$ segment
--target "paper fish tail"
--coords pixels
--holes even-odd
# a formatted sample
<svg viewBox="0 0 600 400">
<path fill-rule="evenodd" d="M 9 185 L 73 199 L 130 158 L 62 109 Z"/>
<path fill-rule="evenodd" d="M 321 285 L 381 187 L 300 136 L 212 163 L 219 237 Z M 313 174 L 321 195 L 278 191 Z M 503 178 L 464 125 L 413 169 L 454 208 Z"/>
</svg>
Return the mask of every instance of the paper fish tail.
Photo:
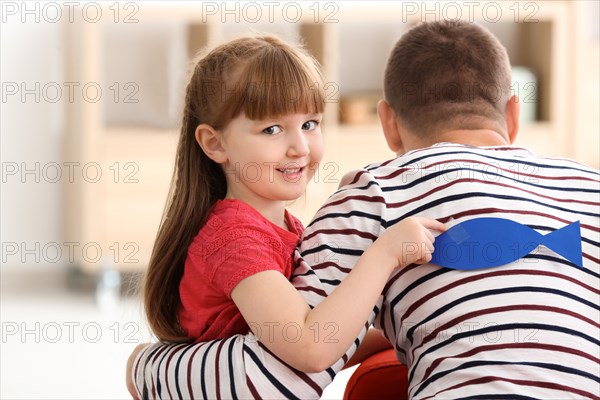
<svg viewBox="0 0 600 400">
<path fill-rule="evenodd" d="M 580 268 L 583 268 L 582 259 L 582 250 L 581 235 L 580 222 L 577 221 L 544 236 L 541 243 L 553 251 L 575 264 Z"/>
</svg>

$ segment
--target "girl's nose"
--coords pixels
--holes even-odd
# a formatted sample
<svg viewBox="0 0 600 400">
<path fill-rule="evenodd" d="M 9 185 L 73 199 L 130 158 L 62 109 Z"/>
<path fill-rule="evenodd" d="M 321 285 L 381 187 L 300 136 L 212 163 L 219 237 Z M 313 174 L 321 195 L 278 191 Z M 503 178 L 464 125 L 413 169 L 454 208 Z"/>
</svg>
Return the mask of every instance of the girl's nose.
<svg viewBox="0 0 600 400">
<path fill-rule="evenodd" d="M 301 129 L 299 129 L 290 134 L 289 139 L 288 155 L 295 157 L 300 157 L 308 155 L 310 151 L 306 135 Z"/>
</svg>

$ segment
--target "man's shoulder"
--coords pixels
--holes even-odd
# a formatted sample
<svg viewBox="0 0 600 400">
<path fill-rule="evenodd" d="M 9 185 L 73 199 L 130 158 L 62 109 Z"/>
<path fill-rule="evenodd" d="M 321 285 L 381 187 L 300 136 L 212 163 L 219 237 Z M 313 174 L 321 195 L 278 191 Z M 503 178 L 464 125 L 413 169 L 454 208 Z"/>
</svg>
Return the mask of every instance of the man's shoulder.
<svg viewBox="0 0 600 400">
<path fill-rule="evenodd" d="M 523 168 L 542 169 L 566 172 L 570 174 L 598 174 L 598 170 L 568 158 L 545 156 L 540 156 L 526 148 L 512 145 L 508 146 L 498 146 L 482 147 L 451 143 L 439 143 L 429 147 L 411 151 L 390 160 L 370 165 L 365 168 L 374 178 L 390 176 L 391 171 L 396 171 L 397 176 L 402 173 L 409 175 L 415 171 L 433 173 L 443 172 L 453 168 L 480 168 L 490 169 L 495 167 L 510 168 Z"/>
</svg>

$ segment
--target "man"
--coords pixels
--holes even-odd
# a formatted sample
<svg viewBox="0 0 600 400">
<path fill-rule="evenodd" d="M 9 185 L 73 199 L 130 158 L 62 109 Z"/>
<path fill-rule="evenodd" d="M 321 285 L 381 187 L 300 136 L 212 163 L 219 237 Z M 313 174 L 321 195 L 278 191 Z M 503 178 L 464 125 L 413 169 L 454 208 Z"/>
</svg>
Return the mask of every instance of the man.
<svg viewBox="0 0 600 400">
<path fill-rule="evenodd" d="M 347 174 L 336 193 L 324 205 L 306 229 L 299 250 L 302 260 L 291 280 L 313 307 L 333 290 L 362 253 L 387 227 L 412 214 L 434 218 L 451 226 L 483 216 L 513 220 L 545 236 L 579 220 L 581 234 L 565 247 L 581 246 L 582 268 L 550 249 L 511 233 L 508 247 L 495 242 L 481 242 L 477 237 L 455 238 L 458 251 L 467 251 L 474 267 L 511 251 L 516 261 L 496 268 L 460 271 L 429 264 L 395 271 L 370 319 L 394 345 L 398 358 L 409 366 L 409 397 L 414 398 L 564 398 L 573 397 L 600 398 L 600 326 L 598 322 L 600 288 L 600 181 L 598 171 L 567 160 L 539 158 L 524 149 L 512 147 L 518 131 L 519 104 L 511 94 L 510 64 L 504 48 L 491 34 L 477 25 L 460 22 L 436 22 L 419 24 L 402 37 L 391 53 L 384 80 L 385 99 L 378 104 L 378 113 L 388 145 L 399 157 Z M 195 397 L 260 397 L 317 398 L 346 360 L 319 374 L 301 374 L 291 370 L 266 352 L 251 336 L 199 345 L 157 346 L 144 350 L 134 363 L 137 385 L 150 396 L 174 394 Z M 315 340 L 335 339 L 335 327 L 329 327 L 332 336 Z"/>
</svg>

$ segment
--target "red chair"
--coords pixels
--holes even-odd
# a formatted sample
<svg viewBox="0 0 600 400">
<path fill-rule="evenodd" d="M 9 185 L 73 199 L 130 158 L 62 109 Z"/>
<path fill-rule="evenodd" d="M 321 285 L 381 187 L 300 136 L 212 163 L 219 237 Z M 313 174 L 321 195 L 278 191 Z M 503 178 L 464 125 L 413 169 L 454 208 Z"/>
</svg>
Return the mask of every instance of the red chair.
<svg viewBox="0 0 600 400">
<path fill-rule="evenodd" d="M 354 372 L 347 383 L 343 399 L 346 400 L 370 400 L 374 399 L 383 400 L 387 399 L 400 400 L 408 400 L 408 370 L 406 366 L 400 363 L 397 359 L 393 349 L 388 349 L 375 354 L 364 360 Z"/>
</svg>

